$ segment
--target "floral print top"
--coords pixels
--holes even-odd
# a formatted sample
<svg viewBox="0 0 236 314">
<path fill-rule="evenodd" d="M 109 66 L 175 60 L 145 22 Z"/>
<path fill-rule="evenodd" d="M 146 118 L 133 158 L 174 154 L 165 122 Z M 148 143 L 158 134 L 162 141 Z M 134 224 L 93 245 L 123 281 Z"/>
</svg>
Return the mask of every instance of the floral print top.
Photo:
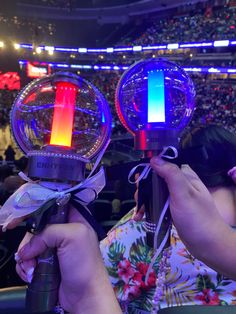
<svg viewBox="0 0 236 314">
<path fill-rule="evenodd" d="M 146 235 L 144 227 L 144 221 L 138 222 L 131 219 L 132 215 L 132 210 L 110 231 L 106 239 L 102 241 L 100 246 L 104 261 L 117 297 L 120 303 L 123 313 L 136 314 L 143 314 L 150 313 L 152 309 L 152 301 L 155 290 L 155 284 L 158 271 L 158 262 L 161 257 L 158 257 L 148 278 L 148 282 L 145 282 L 145 276 L 153 256 L 153 250 L 145 244 L 145 239 Z M 180 305 L 236 305 L 236 282 L 227 278 L 211 269 L 191 255 L 179 238 L 176 229 L 172 226 L 171 233 L 171 254 L 169 261 L 171 266 L 170 271 L 166 274 L 163 289 L 163 295 L 160 301 L 161 308 Z"/>
</svg>

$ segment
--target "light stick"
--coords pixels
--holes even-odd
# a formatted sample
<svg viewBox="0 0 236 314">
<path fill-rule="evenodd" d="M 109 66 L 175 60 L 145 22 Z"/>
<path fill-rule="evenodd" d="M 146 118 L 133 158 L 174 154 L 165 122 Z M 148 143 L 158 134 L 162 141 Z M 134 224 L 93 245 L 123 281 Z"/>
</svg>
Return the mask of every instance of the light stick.
<svg viewBox="0 0 236 314">
<path fill-rule="evenodd" d="M 11 114 L 11 125 L 14 137 L 18 145 L 29 158 L 29 178 L 40 180 L 40 191 L 47 191 L 51 188 L 53 195 L 59 193 L 60 197 L 49 198 L 44 204 L 31 215 L 30 226 L 33 232 L 39 232 L 48 223 L 63 223 L 67 222 L 68 199 L 74 207 L 78 205 L 78 209 L 95 229 L 99 234 L 99 228 L 88 211 L 78 204 L 78 197 L 74 193 L 63 195 L 64 191 L 85 180 L 85 166 L 87 162 L 98 157 L 106 147 L 110 136 L 111 126 L 111 117 L 109 107 L 104 97 L 93 85 L 80 77 L 71 73 L 59 72 L 32 82 L 21 91 L 14 104 Z M 54 309 L 57 304 L 58 292 L 60 281 L 60 274 L 55 250 L 48 250 L 38 258 L 38 264 L 35 270 L 32 283 L 28 287 L 26 297 L 26 309 L 31 312 L 46 312 Z M 32 201 L 39 199 L 41 195 L 34 195 L 36 190 L 32 190 L 27 193 L 32 197 Z"/>
<path fill-rule="evenodd" d="M 134 143 L 135 149 L 140 150 L 144 152 L 144 157 L 151 157 L 160 153 L 164 147 L 173 146 L 178 146 L 178 141 L 180 133 L 186 126 L 191 119 L 194 109 L 194 102 L 195 90 L 191 79 L 181 68 L 174 63 L 163 59 L 153 59 L 149 60 L 142 60 L 136 63 L 127 70 L 122 76 L 118 84 L 116 91 L 116 107 L 118 115 L 122 123 L 134 137 Z M 139 182 L 139 207 L 145 205 L 147 225 L 152 226 L 147 232 L 147 241 L 150 246 L 153 246 L 153 237 L 156 225 L 168 196 L 168 192 L 166 186 L 161 178 L 152 173 L 148 178 Z M 161 236 L 160 234 L 159 244 L 168 229 L 170 222 L 168 216 L 164 221 Z"/>
</svg>

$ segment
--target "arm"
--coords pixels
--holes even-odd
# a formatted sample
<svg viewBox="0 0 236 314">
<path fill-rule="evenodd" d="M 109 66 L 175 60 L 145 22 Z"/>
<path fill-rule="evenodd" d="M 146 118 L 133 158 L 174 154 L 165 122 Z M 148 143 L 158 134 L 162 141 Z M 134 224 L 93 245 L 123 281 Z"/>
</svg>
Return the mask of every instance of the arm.
<svg viewBox="0 0 236 314">
<path fill-rule="evenodd" d="M 209 192 L 196 174 L 191 168 L 184 164 L 180 170 L 176 165 L 166 162 L 158 157 L 154 157 L 151 161 L 151 166 L 157 174 L 164 178 L 168 186 L 170 194 L 170 208 L 173 220 L 180 236 L 191 253 L 198 258 L 219 272 L 236 280 L 236 270 L 235 266 L 236 260 L 236 233 L 222 219 L 216 208 L 213 200 Z"/>
<path fill-rule="evenodd" d="M 44 251 L 48 247 L 56 247 L 59 261 L 62 278 L 59 293 L 59 300 L 63 308 L 73 314 L 108 314 L 112 313 L 117 314 L 122 314 L 108 278 L 101 256 L 96 235 L 91 228 L 84 224 L 76 222 L 72 223 L 57 225 L 50 225 L 39 235 L 32 237 L 29 242 L 18 251 L 19 258 L 23 261 L 31 260 Z"/>
</svg>

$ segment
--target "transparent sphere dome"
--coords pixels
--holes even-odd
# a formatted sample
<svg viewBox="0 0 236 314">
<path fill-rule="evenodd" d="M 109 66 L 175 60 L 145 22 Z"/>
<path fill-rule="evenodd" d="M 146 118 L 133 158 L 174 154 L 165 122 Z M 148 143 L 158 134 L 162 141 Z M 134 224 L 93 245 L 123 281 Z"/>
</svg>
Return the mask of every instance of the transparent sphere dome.
<svg viewBox="0 0 236 314">
<path fill-rule="evenodd" d="M 139 61 L 130 67 L 121 77 L 116 90 L 116 98 L 115 100 L 117 113 L 123 125 L 133 134 L 139 131 L 145 130 L 166 129 L 164 130 L 172 129 L 181 130 L 187 125 L 191 118 L 194 110 L 194 105 L 195 91 L 193 83 L 191 79 L 183 69 L 174 63 L 164 59 L 148 59 Z"/>
<path fill-rule="evenodd" d="M 108 104 L 102 94 L 90 83 L 79 76 L 68 72 L 59 72 L 52 75 L 41 78 L 33 81 L 22 90 L 14 102 L 11 114 L 11 128 L 16 141 L 24 153 L 27 154 L 32 151 L 40 150 L 44 147 L 51 146 L 66 148 L 71 151 L 76 155 L 89 159 L 94 157 L 106 144 L 109 139 L 111 130 L 111 116 Z"/>
</svg>

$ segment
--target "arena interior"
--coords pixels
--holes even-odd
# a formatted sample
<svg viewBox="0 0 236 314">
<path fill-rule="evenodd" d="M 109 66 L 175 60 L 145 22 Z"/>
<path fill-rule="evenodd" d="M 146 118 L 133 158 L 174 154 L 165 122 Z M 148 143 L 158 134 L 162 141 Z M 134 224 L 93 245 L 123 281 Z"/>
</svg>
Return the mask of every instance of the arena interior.
<svg viewBox="0 0 236 314">
<path fill-rule="evenodd" d="M 111 141 L 101 162 L 107 169 L 107 182 L 105 188 L 91 205 L 91 209 L 94 215 L 107 231 L 126 213 L 135 205 L 133 195 L 136 188 L 128 183 L 127 176 L 130 163 L 135 162 L 141 158 L 141 153 L 133 149 L 133 138 L 122 125 L 118 118 L 115 108 L 115 90 L 120 77 L 129 66 L 142 59 L 166 58 L 183 67 L 191 77 L 195 85 L 196 93 L 196 109 L 189 126 L 212 123 L 219 123 L 232 132 L 236 132 L 236 0 L 112 0 L 22 0 L 2 1 L 0 7 L 0 160 L 0 206 L 22 183 L 16 174 L 27 169 L 27 161 L 13 139 L 10 126 L 10 114 L 13 102 L 20 90 L 33 79 L 59 71 L 68 71 L 76 73 L 91 82 L 101 91 L 108 101 L 112 115 L 112 130 Z M 14 271 L 14 253 L 25 229 L 24 224 L 14 230 L 0 235 L 0 287 L 7 287 L 22 283 Z"/>
</svg>

